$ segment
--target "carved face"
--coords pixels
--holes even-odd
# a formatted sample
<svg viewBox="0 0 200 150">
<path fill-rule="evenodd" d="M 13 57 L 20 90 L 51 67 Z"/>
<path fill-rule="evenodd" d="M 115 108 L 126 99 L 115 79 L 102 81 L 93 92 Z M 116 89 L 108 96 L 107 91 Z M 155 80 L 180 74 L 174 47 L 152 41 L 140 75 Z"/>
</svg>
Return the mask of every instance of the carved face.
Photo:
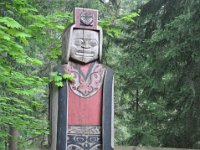
<svg viewBox="0 0 200 150">
<path fill-rule="evenodd" d="M 77 61 L 85 63 L 89 63 L 90 62 L 98 59 L 99 49 L 99 34 L 97 31 L 87 30 L 79 29 L 75 29 L 73 32 L 73 36 L 72 38 L 70 50 L 70 57 Z"/>
</svg>

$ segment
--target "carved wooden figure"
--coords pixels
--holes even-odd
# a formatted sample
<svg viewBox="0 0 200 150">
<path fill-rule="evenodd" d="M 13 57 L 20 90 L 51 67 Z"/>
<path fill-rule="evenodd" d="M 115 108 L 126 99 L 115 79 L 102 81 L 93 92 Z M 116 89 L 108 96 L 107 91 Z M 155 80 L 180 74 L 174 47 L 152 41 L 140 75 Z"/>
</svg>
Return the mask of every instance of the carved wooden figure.
<svg viewBox="0 0 200 150">
<path fill-rule="evenodd" d="M 64 86 L 59 88 L 52 83 L 50 87 L 50 127 L 50 150 L 112 150 L 114 147 L 113 125 L 114 121 L 113 87 L 113 71 L 109 68 L 101 64 L 102 50 L 102 29 L 97 24 L 98 12 L 97 10 L 81 8 L 75 8 L 75 24 L 64 31 L 63 38 L 63 44 L 62 65 L 55 67 L 55 71 L 65 74 L 73 74 L 74 78 L 74 81 L 65 81 Z"/>
</svg>

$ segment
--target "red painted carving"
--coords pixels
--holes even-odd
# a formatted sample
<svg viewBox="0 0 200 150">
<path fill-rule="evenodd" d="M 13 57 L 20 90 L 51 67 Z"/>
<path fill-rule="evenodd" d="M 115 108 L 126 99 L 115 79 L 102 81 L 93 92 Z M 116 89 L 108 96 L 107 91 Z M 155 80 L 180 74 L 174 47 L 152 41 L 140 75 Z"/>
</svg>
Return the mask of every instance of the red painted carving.
<svg viewBox="0 0 200 150">
<path fill-rule="evenodd" d="M 89 97 L 93 95 L 99 90 L 102 85 L 105 69 L 103 66 L 97 63 L 89 64 L 91 69 L 92 70 L 89 70 L 85 76 L 81 70 L 81 66 L 78 66 L 72 63 L 68 63 L 66 69 L 65 68 L 66 73 L 71 74 L 73 74 L 74 78 L 74 79 L 73 83 L 70 83 L 70 87 L 73 92 L 79 96 L 84 97 L 84 98 Z"/>
<path fill-rule="evenodd" d="M 84 98 L 81 97 L 75 94 L 71 89 L 68 91 L 69 95 L 68 94 L 69 99 L 68 104 L 68 125 L 84 125 L 82 126 L 89 125 L 101 125 L 102 123 L 102 88 L 100 88 L 96 94 L 90 97 Z"/>
<path fill-rule="evenodd" d="M 101 125 L 102 123 L 102 89 L 103 79 L 105 71 L 105 69 L 103 65 L 96 63 L 98 62 L 83 65 L 77 64 L 71 62 L 65 66 L 65 72 L 68 73 L 73 74 L 74 78 L 74 82 L 69 83 L 69 88 L 70 86 L 68 93 L 69 93 L 68 104 L 68 125 Z"/>
<path fill-rule="evenodd" d="M 81 8 L 75 8 L 75 26 L 76 28 L 87 29 L 97 30 L 98 22 L 98 11 L 93 9 Z M 82 24 L 82 22 L 84 23 L 86 24 Z"/>
</svg>

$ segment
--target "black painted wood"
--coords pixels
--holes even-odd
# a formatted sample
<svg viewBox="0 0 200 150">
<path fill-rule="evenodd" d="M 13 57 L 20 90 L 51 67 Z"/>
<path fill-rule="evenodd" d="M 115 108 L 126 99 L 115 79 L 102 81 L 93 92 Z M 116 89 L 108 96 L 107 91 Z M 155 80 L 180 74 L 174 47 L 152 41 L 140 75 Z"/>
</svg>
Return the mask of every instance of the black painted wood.
<svg viewBox="0 0 200 150">
<path fill-rule="evenodd" d="M 57 133 L 57 141 L 56 150 L 66 150 L 67 140 L 66 141 L 67 125 L 67 107 L 68 109 L 67 104 L 67 83 L 66 81 L 62 84 L 64 84 L 64 86 L 58 89 L 58 116 Z"/>
<path fill-rule="evenodd" d="M 111 125 L 112 117 L 112 91 L 113 75 L 113 71 L 109 68 L 108 68 L 106 73 L 104 81 L 103 94 L 103 126 L 103 150 L 112 150 L 111 142 L 112 134 L 112 123 Z"/>
</svg>

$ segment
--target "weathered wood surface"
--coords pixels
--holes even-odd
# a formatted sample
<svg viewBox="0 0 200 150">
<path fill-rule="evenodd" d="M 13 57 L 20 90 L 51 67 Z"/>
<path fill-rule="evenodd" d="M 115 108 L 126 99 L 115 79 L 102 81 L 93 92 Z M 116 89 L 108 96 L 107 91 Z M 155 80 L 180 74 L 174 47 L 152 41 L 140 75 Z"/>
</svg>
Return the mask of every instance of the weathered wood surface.
<svg viewBox="0 0 200 150">
<path fill-rule="evenodd" d="M 115 150 L 200 150 L 200 149 L 190 149 L 176 148 L 161 148 L 147 147 L 140 147 L 126 146 L 117 146 L 116 145 Z M 36 148 L 34 149 L 26 149 L 29 150 L 47 150 L 49 149 Z"/>
</svg>

